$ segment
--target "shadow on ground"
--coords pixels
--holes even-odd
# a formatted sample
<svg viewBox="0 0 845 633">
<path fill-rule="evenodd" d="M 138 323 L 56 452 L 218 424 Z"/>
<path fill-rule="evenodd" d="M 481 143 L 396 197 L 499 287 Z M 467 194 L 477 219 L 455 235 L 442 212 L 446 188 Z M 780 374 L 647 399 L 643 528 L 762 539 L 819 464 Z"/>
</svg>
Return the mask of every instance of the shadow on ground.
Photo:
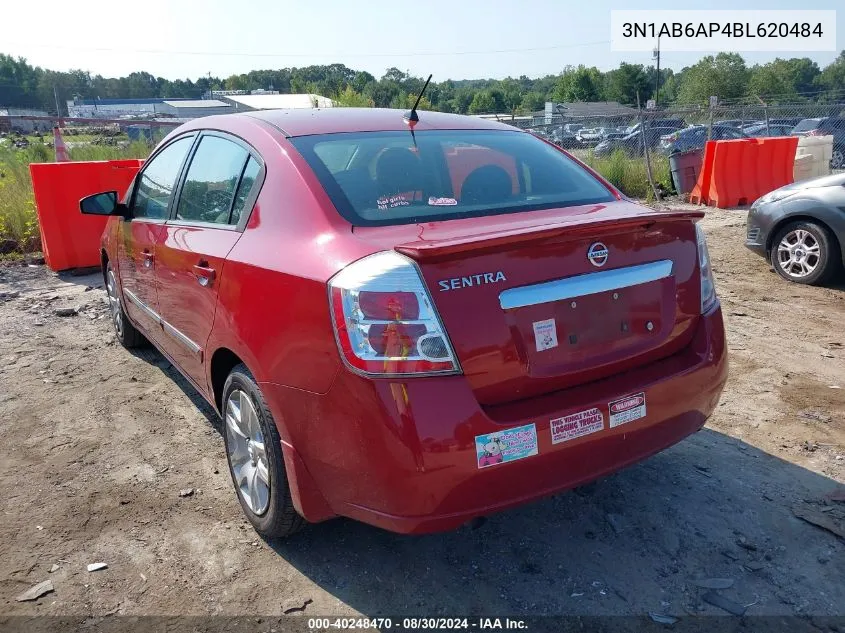
<svg viewBox="0 0 845 633">
<path fill-rule="evenodd" d="M 835 481 L 761 451 L 734 438 L 706 428 L 676 446 L 637 465 L 582 488 L 494 516 L 481 529 L 414 537 L 397 535 L 343 518 L 313 525 L 288 540 L 268 543 L 280 557 L 280 575 L 285 561 L 339 601 L 368 616 L 425 615 L 618 615 L 656 613 L 727 615 L 701 599 L 707 590 L 695 586 L 691 578 L 731 578 L 733 586 L 717 592 L 737 605 L 748 605 L 748 615 L 845 615 L 845 546 L 835 535 L 796 518 L 791 510 L 797 503 L 820 508 L 821 500 L 838 485 Z M 216 413 L 170 363 L 150 347 L 135 354 L 154 365 L 180 386 L 219 433 L 222 428 Z M 842 515 L 843 503 L 827 507 L 832 517 Z M 305 606 L 310 596 L 301 595 L 293 601 Z M 277 581 L 267 577 L 268 589 Z"/>
</svg>

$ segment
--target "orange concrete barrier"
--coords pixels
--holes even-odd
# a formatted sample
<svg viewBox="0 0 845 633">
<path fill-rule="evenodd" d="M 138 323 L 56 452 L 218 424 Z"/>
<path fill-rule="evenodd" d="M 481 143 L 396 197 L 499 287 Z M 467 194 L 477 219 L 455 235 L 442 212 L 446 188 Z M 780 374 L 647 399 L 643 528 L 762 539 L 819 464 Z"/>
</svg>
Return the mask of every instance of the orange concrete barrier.
<svg viewBox="0 0 845 633">
<path fill-rule="evenodd" d="M 713 167 L 713 160 L 716 146 L 714 141 L 707 141 L 705 144 L 705 149 L 702 161 L 702 165 L 698 180 L 690 195 L 690 202 L 694 204 L 706 204 L 707 202 Z"/>
<path fill-rule="evenodd" d="M 116 160 L 112 161 L 102 161 L 54 163 L 34 163 L 30 165 L 30 170 L 41 235 L 42 246 L 46 264 L 55 271 L 100 265 L 99 249 L 101 236 L 108 217 L 81 214 L 78 201 L 85 196 L 104 191 L 116 190 L 122 198 L 142 164 L 143 160 Z"/>
<path fill-rule="evenodd" d="M 798 141 L 797 137 L 775 137 L 769 138 L 708 141 L 705 148 L 704 164 L 697 184 L 690 196 L 691 202 L 724 208 L 750 204 L 759 197 L 793 181 L 793 168 Z"/>
</svg>

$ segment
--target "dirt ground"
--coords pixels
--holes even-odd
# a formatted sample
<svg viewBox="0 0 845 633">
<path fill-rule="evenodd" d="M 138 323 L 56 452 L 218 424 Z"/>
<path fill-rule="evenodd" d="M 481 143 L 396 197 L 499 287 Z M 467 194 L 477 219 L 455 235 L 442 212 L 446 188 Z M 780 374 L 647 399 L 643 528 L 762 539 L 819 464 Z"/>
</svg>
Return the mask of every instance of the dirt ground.
<svg viewBox="0 0 845 633">
<path fill-rule="evenodd" d="M 264 542 L 243 519 L 228 475 L 218 420 L 166 360 L 152 350 L 133 356 L 115 343 L 99 276 L 56 276 L 42 266 L 2 265 L 0 273 L 0 616 L 46 614 L 145 614 L 378 615 L 725 614 L 705 600 L 696 578 L 730 578 L 732 586 L 716 592 L 754 614 L 845 615 L 845 539 L 796 517 L 796 511 L 844 530 L 845 503 L 824 498 L 845 480 L 845 286 L 814 288 L 786 283 L 743 247 L 745 212 L 713 211 L 704 219 L 728 330 L 731 376 L 718 410 L 703 431 L 645 462 L 586 487 L 492 517 L 481 529 L 421 537 L 398 536 L 344 519 L 313 526 L 286 542 Z M 49 578 L 56 590 L 34 602 L 16 602 L 19 593 Z M 107 563 L 105 571 L 87 572 L 87 563 Z M 55 315 L 63 307 L 80 309 L 74 316 Z M 193 496 L 179 497 L 185 488 L 195 488 Z"/>
</svg>

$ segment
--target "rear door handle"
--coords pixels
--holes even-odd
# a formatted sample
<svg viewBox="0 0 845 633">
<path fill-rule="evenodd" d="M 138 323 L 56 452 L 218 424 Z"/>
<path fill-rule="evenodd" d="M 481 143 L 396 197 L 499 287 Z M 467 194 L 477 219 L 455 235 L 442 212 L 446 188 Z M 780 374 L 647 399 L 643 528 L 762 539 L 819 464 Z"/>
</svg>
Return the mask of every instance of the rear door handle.
<svg viewBox="0 0 845 633">
<path fill-rule="evenodd" d="M 200 285 L 206 287 L 212 284 L 216 276 L 216 270 L 208 266 L 208 262 L 204 261 L 200 261 L 199 264 L 193 266 L 193 271 Z"/>
</svg>

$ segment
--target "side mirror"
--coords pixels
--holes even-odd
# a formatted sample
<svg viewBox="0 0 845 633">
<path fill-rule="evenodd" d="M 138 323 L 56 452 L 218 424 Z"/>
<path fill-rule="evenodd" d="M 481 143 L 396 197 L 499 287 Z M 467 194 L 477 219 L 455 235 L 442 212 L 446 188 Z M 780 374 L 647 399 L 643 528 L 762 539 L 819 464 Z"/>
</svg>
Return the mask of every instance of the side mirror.
<svg viewBox="0 0 845 633">
<path fill-rule="evenodd" d="M 88 196 L 81 199 L 79 204 L 81 213 L 85 214 L 109 216 L 113 215 L 117 215 L 121 216 L 125 215 L 126 207 L 118 202 L 118 195 L 116 191 L 109 191 Z"/>
</svg>

